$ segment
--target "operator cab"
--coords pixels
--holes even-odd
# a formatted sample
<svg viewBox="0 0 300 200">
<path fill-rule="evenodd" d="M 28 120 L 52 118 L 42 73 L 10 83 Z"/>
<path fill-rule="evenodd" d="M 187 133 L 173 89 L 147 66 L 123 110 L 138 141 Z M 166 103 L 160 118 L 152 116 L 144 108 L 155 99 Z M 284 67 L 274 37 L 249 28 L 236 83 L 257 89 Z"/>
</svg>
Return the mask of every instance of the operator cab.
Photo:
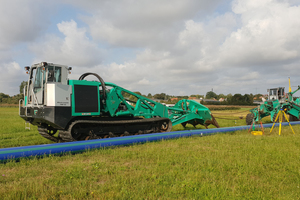
<svg viewBox="0 0 300 200">
<path fill-rule="evenodd" d="M 47 104 L 47 87 L 49 90 L 49 86 L 54 84 L 57 85 L 57 84 L 62 85 L 67 85 L 69 71 L 72 69 L 66 66 L 62 65 L 59 65 L 51 63 L 42 62 L 42 63 L 35 64 L 30 67 L 25 67 L 25 70 L 30 74 L 27 88 L 25 92 L 25 96 L 27 96 L 27 102 L 24 103 L 32 106 L 45 105 Z"/>
<path fill-rule="evenodd" d="M 278 100 L 279 102 L 284 101 L 285 101 L 285 96 L 284 89 L 286 88 L 282 87 L 277 87 L 279 88 L 274 88 L 266 90 L 268 91 L 268 100 Z"/>
</svg>

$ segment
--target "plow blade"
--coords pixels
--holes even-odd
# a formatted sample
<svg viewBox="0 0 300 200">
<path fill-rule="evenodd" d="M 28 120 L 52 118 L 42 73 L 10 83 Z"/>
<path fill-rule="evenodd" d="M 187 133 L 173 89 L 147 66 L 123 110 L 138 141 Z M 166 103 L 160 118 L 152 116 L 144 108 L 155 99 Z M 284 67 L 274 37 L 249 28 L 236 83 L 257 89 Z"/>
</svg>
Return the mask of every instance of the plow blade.
<svg viewBox="0 0 300 200">
<path fill-rule="evenodd" d="M 177 103 L 176 103 L 174 107 L 168 108 L 171 113 L 169 117 L 173 125 L 182 124 L 185 128 L 186 124 L 190 124 L 194 126 L 195 127 L 199 124 L 205 126 L 207 129 L 207 126 L 211 125 L 211 124 L 218 128 L 220 128 L 219 124 L 218 123 L 208 108 L 201 104 L 193 100 L 187 100 L 183 99 L 185 100 L 181 100 Z"/>
</svg>

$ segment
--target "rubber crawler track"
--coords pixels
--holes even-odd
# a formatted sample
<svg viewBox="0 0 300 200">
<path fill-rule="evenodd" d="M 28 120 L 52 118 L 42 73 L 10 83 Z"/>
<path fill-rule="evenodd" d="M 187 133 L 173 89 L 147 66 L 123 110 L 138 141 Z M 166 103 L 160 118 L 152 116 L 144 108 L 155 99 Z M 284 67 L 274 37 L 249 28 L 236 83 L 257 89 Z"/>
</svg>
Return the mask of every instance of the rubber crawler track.
<svg viewBox="0 0 300 200">
<path fill-rule="evenodd" d="M 151 118 L 149 119 L 120 120 L 115 121 L 115 120 L 108 121 L 90 120 L 79 120 L 75 121 L 69 126 L 68 130 L 59 130 L 58 136 L 54 136 L 48 133 L 47 128 L 41 127 L 38 128 L 39 133 L 45 138 L 50 140 L 54 142 L 67 142 L 85 140 L 98 139 L 116 137 L 134 135 L 150 133 L 161 132 L 170 132 L 172 129 L 172 125 L 171 121 L 167 118 Z M 147 126 L 149 129 L 142 129 L 137 131 L 131 132 L 133 131 L 127 131 L 127 129 L 134 129 L 138 126 Z M 102 134 L 98 131 L 103 129 L 110 130 L 112 131 L 104 131 Z M 80 132 L 79 136 L 75 137 L 76 136 L 76 132 Z M 98 130 L 95 134 L 94 130 Z"/>
</svg>

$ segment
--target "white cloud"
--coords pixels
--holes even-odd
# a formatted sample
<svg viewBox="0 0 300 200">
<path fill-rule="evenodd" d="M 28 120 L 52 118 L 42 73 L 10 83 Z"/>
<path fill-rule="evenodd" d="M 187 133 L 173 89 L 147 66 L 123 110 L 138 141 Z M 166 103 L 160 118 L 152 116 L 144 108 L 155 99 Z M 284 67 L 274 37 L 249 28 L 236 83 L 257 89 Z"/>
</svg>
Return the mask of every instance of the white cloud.
<svg viewBox="0 0 300 200">
<path fill-rule="evenodd" d="M 140 85 L 149 85 L 150 81 L 149 83 L 149 80 L 148 80 L 144 78 L 142 79 L 137 83 Z"/>
<path fill-rule="evenodd" d="M 177 33 L 184 24 L 184 21 L 200 13 L 209 13 L 219 0 L 208 1 L 200 0 L 189 0 L 185 1 L 177 0 L 167 0 L 163 1 L 155 0 L 141 1 L 125 0 L 123 1 L 114 1 L 94 2 L 90 4 L 83 4 L 82 1 L 77 1 L 78 4 L 84 6 L 91 11 L 93 15 L 88 17 L 81 17 L 89 25 L 92 37 L 100 41 L 103 41 L 115 46 L 136 47 L 142 47 L 165 48 L 172 45 L 177 36 Z"/>
<path fill-rule="evenodd" d="M 18 0 L 14 1 L 6 0 L 1 0 L 0 3 L 0 39 L 0 50 L 12 48 L 10 46 L 23 42 L 33 41 L 44 32 L 49 23 L 48 16 L 49 18 L 49 10 L 51 10 L 51 7 L 49 3 L 47 3 L 47 7 L 45 4 L 41 4 L 36 0 Z"/>
<path fill-rule="evenodd" d="M 16 46 L 25 45 L 36 40 L 38 38 L 45 32 L 50 23 L 49 18 L 50 11 L 54 14 L 53 4 L 47 2 L 41 3 L 37 0 L 18 0 L 14 1 L 6 0 L 0 0 L 0 64 L 0 92 L 12 95 L 19 93 L 19 86 L 21 82 L 28 79 L 24 71 L 20 69 L 19 63 L 16 58 L 19 55 L 27 54 L 19 51 Z"/>
<path fill-rule="evenodd" d="M 18 63 L 14 62 L 10 62 L 8 63 L 2 63 L 1 66 L 0 81 L 0 92 L 11 95 L 14 94 L 18 94 L 19 92 L 19 86 L 23 80 L 27 80 L 24 70 L 22 69 L 21 68 Z"/>
<path fill-rule="evenodd" d="M 87 36 L 86 29 L 77 27 L 77 23 L 73 20 L 67 22 L 62 22 L 57 25 L 58 29 L 64 36 L 64 38 L 61 38 L 54 35 L 47 35 L 43 42 L 33 44 L 29 47 L 36 55 L 36 62 L 47 61 L 55 63 L 59 63 L 68 65 L 77 66 L 91 67 L 100 63 L 101 63 L 104 51 L 99 48 L 97 44 L 90 40 Z"/>
<path fill-rule="evenodd" d="M 233 11 L 236 13 L 241 15 L 242 25 L 237 31 L 231 33 L 231 34 L 220 48 L 221 54 L 221 62 L 225 62 L 230 65 L 242 65 L 249 66 L 253 65 L 268 66 L 275 63 L 280 64 L 283 62 L 288 63 L 300 58 L 300 19 L 300 6 L 296 7 L 296 6 L 293 7 L 286 3 L 280 3 L 272 0 L 256 1 L 242 1 L 236 0 L 233 4 Z"/>
</svg>

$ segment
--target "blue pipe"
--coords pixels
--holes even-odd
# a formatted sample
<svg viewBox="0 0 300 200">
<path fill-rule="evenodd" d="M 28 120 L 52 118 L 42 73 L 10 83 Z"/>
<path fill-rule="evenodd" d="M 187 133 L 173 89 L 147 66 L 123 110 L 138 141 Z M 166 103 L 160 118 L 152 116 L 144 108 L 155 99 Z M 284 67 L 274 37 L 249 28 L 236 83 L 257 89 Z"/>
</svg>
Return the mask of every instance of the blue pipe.
<svg viewBox="0 0 300 200">
<path fill-rule="evenodd" d="M 0 149 L 0 160 L 14 159 L 23 157 L 38 156 L 52 154 L 62 154 L 67 152 L 71 152 L 84 151 L 90 149 L 105 147 L 121 145 L 126 145 L 136 143 L 141 143 L 158 140 L 176 138 L 184 137 L 188 137 L 194 135 L 207 135 L 219 133 L 229 132 L 241 130 L 245 130 L 250 128 L 250 126 L 238 126 L 236 127 L 217 128 L 211 129 L 204 129 L 188 130 L 171 132 L 159 133 L 147 134 L 131 136 L 102 139 L 83 141 L 59 143 L 39 145 L 19 147 L 6 148 Z M 292 125 L 300 124 L 300 120 L 296 122 L 290 122 L 291 126 Z M 264 124 L 264 128 L 272 127 L 273 124 Z M 282 123 L 283 127 L 284 126 L 288 125 L 288 122 Z M 274 125 L 278 127 L 278 123 Z M 258 127 L 258 125 L 255 126 Z"/>
</svg>

